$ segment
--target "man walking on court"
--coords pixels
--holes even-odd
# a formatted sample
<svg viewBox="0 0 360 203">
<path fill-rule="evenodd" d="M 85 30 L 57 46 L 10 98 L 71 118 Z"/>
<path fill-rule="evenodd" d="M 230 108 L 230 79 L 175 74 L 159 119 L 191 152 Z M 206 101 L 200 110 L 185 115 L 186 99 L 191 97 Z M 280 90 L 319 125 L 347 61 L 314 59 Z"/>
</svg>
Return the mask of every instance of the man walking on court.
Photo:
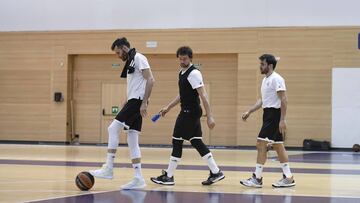
<svg viewBox="0 0 360 203">
<path fill-rule="evenodd" d="M 200 121 L 200 117 L 202 116 L 202 110 L 200 106 L 200 101 L 199 96 L 200 96 L 206 111 L 208 128 L 213 129 L 215 126 L 215 121 L 212 115 L 208 98 L 205 90 L 201 72 L 197 69 L 194 66 L 191 62 L 193 57 L 193 53 L 190 47 L 185 46 L 179 48 L 176 55 L 180 62 L 181 69 L 179 73 L 179 79 L 178 83 L 179 89 L 179 94 L 176 98 L 160 111 L 160 115 L 164 116 L 175 106 L 180 103 L 181 105 L 181 111 L 177 118 L 174 129 L 172 141 L 173 147 L 172 152 L 167 170 L 163 170 L 161 176 L 150 178 L 155 183 L 165 185 L 175 185 L 173 174 L 182 156 L 183 140 L 189 141 L 194 148 L 198 151 L 201 156 L 207 163 L 210 169 L 210 174 L 207 180 L 202 182 L 203 185 L 210 185 L 225 178 L 224 174 L 220 170 L 217 165 L 212 154 L 202 140 L 202 133 Z"/>
<path fill-rule="evenodd" d="M 135 176 L 133 180 L 120 188 L 125 189 L 140 189 L 146 186 L 144 179 L 141 172 L 141 154 L 138 140 L 142 125 L 142 117 L 146 116 L 148 101 L 155 81 L 150 68 L 147 58 L 143 55 L 135 51 L 135 48 L 130 48 L 130 44 L 126 38 L 118 38 L 112 44 L 111 48 L 119 58 L 126 62 L 123 70 L 121 74 L 121 78 L 127 78 L 127 102 L 110 125 L 108 129 L 109 136 L 108 141 L 108 145 L 107 158 L 106 162 L 101 169 L 89 171 L 93 176 L 100 178 L 111 179 L 113 178 L 113 166 L 115 155 L 119 142 L 119 134 L 122 129 L 128 130 L 127 140 L 130 152 L 130 156 L 135 173 Z"/>
<path fill-rule="evenodd" d="M 255 111 L 262 107 L 263 109 L 263 124 L 257 139 L 257 162 L 255 172 L 250 179 L 240 181 L 241 184 L 250 187 L 254 187 L 261 188 L 263 184 L 262 175 L 263 168 L 267 158 L 267 145 L 271 144 L 278 155 L 283 172 L 283 177 L 277 182 L 272 184 L 273 187 L 291 187 L 296 185 L 288 163 L 288 157 L 284 145 L 284 138 L 286 131 L 286 121 L 285 121 L 287 106 L 286 88 L 284 79 L 277 73 L 274 70 L 278 61 L 276 59 L 273 55 L 265 54 L 259 57 L 261 74 L 266 75 L 262 82 L 261 89 L 261 98 L 247 111 L 241 116 L 244 121 Z"/>
</svg>

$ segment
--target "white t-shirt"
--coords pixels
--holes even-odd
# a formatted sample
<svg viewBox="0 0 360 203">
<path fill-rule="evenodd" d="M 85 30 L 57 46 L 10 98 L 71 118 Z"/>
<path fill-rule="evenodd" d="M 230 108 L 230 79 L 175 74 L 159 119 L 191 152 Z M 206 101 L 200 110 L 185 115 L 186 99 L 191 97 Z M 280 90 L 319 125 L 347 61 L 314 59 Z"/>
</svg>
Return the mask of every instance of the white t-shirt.
<svg viewBox="0 0 360 203">
<path fill-rule="evenodd" d="M 205 86 L 204 85 L 202 75 L 200 71 L 196 69 L 194 71 L 193 69 L 187 78 L 193 89 L 197 89 L 197 88 Z M 184 72 L 182 69 L 181 74 L 184 74 L 185 73 L 187 69 Z M 191 66 L 192 65 L 188 66 L 191 67 Z"/>
<path fill-rule="evenodd" d="M 143 99 L 145 92 L 145 88 L 147 80 L 143 77 L 142 72 L 142 70 L 151 68 L 146 57 L 140 53 L 136 53 L 134 57 L 134 61 L 135 65 L 134 64 L 135 72 L 131 74 L 127 74 L 127 99 L 129 100 L 134 98 L 139 99 Z"/>
<path fill-rule="evenodd" d="M 285 81 L 278 73 L 274 72 L 268 77 L 265 77 L 262 82 L 261 89 L 262 103 L 262 107 L 265 108 L 281 108 L 281 101 L 277 94 L 278 91 L 286 91 Z"/>
</svg>

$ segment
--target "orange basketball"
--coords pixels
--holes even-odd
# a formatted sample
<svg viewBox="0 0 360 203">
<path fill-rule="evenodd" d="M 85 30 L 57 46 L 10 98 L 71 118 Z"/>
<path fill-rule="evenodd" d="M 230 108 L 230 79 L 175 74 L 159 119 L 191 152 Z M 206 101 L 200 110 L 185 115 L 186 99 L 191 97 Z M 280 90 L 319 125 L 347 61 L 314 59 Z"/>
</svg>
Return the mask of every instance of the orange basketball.
<svg viewBox="0 0 360 203">
<path fill-rule="evenodd" d="M 88 172 L 80 172 L 76 177 L 75 181 L 76 185 L 80 190 L 85 191 L 86 191 L 92 188 L 94 184 L 95 181 L 93 176 Z"/>
</svg>

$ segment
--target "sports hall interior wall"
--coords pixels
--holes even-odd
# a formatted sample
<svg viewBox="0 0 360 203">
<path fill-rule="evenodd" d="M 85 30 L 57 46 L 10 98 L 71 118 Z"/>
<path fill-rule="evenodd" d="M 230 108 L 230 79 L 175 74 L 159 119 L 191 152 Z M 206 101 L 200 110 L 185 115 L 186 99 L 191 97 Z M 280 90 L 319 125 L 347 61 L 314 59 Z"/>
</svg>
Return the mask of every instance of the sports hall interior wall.
<svg viewBox="0 0 360 203">
<path fill-rule="evenodd" d="M 331 72 L 333 67 L 360 67 L 360 52 L 357 46 L 360 27 L 291 27 L 285 28 L 213 29 L 123 30 L 99 31 L 10 32 L 0 32 L 0 140 L 69 141 L 72 132 L 71 99 L 73 99 L 74 130 L 80 137 L 80 142 L 94 143 L 105 142 L 104 131 L 110 118 L 103 120 L 102 115 L 102 88 L 104 83 L 115 84 L 126 84 L 118 78 L 123 64 L 110 50 L 111 41 L 120 36 L 126 36 L 136 49 L 148 56 L 156 81 L 150 103 L 149 114 L 144 123 L 140 144 L 170 144 L 172 130 L 178 109 L 173 110 L 166 119 L 163 118 L 156 123 L 151 123 L 150 117 L 177 95 L 177 82 L 178 64 L 175 54 L 177 47 L 184 45 L 190 45 L 195 52 L 194 63 L 200 64 L 217 124 L 214 130 L 210 132 L 206 129 L 204 117 L 202 120 L 204 135 L 207 144 L 223 146 L 245 146 L 254 145 L 261 123 L 261 110 L 256 113 L 246 122 L 241 122 L 241 114 L 260 97 L 260 84 L 262 77 L 259 72 L 258 56 L 264 53 L 272 53 L 281 58 L 276 69 L 286 80 L 288 91 L 288 111 L 287 115 L 288 129 L 286 140 L 286 146 L 301 146 L 303 139 L 331 140 L 331 95 L 332 85 Z M 62 92 L 64 101 L 59 103 L 54 102 L 54 92 Z M 157 41 L 157 48 L 146 48 L 146 41 Z M 112 64 L 120 63 L 120 68 L 115 69 Z M 122 143 L 126 136 L 121 136 Z"/>
</svg>

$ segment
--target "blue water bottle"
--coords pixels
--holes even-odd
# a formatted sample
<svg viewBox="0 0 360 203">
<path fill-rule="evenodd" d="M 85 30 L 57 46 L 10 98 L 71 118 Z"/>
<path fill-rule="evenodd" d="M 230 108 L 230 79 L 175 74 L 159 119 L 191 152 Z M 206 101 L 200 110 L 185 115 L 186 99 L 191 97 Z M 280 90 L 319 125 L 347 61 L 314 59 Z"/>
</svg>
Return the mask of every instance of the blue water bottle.
<svg viewBox="0 0 360 203">
<path fill-rule="evenodd" d="M 152 122 L 156 122 L 161 116 L 160 114 L 157 114 L 155 115 L 151 118 Z"/>
</svg>

